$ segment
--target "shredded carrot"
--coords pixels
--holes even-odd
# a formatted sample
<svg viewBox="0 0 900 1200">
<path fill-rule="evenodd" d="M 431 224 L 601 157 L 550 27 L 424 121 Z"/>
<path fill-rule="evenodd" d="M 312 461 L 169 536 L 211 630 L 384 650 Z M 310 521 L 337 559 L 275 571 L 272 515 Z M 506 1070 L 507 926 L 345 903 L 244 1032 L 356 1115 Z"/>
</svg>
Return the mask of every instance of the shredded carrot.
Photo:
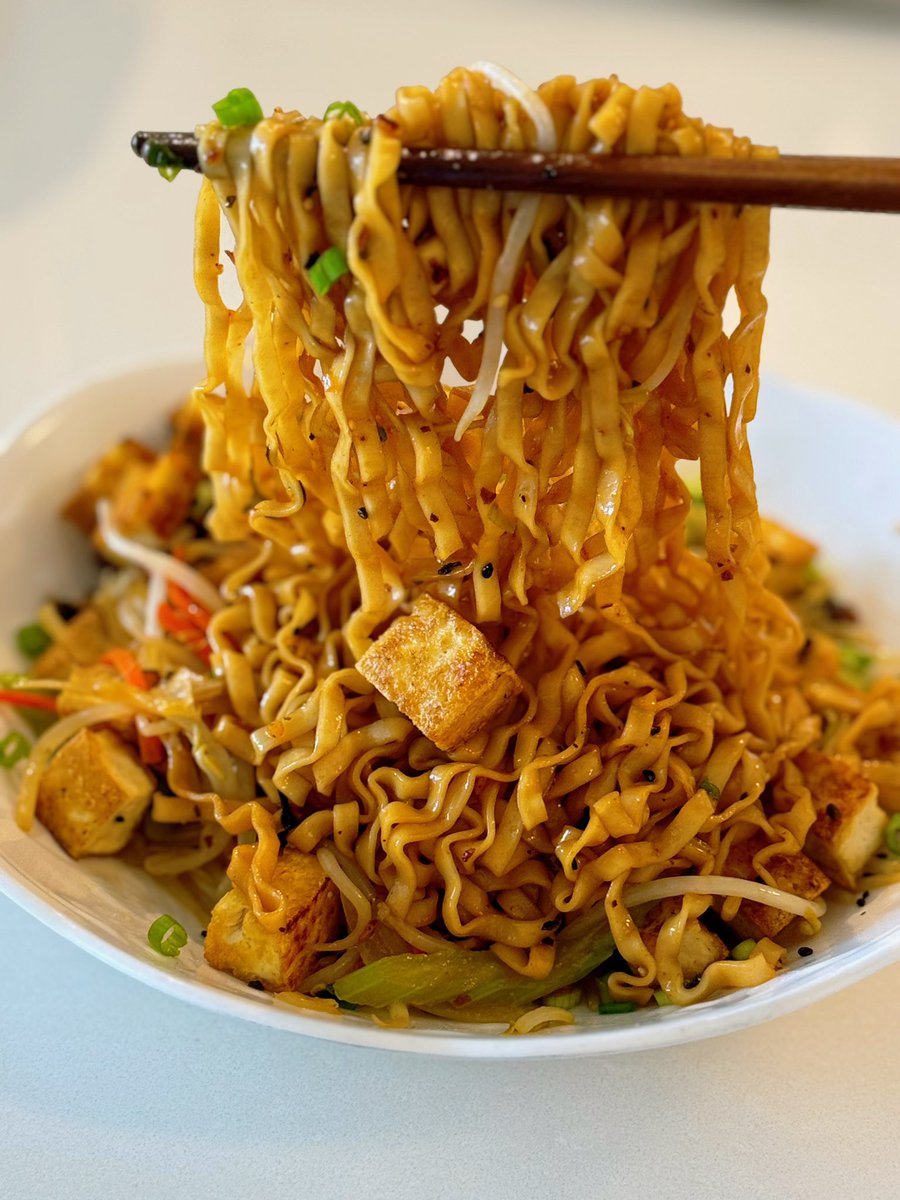
<svg viewBox="0 0 900 1200">
<path fill-rule="evenodd" d="M 127 684 L 142 690 L 147 690 L 150 686 L 150 681 L 132 652 L 124 648 L 116 647 L 104 653 L 98 661 L 109 664 L 117 669 Z"/>
<path fill-rule="evenodd" d="M 57 709 L 56 697 L 49 695 L 44 695 L 30 692 L 14 690 L 0 690 L 0 703 L 7 703 L 18 707 L 40 709 L 56 713 Z"/>
<path fill-rule="evenodd" d="M 166 753 L 164 745 L 161 739 L 155 736 L 146 736 L 138 732 L 138 744 L 139 754 L 142 762 L 149 766 L 161 765 L 166 759 Z"/>
<path fill-rule="evenodd" d="M 206 632 L 211 614 L 185 589 L 170 580 L 167 588 L 168 602 L 160 605 L 158 611 L 158 619 L 164 630 L 174 636 L 195 653 L 208 665 L 211 652 L 206 637 Z"/>
</svg>

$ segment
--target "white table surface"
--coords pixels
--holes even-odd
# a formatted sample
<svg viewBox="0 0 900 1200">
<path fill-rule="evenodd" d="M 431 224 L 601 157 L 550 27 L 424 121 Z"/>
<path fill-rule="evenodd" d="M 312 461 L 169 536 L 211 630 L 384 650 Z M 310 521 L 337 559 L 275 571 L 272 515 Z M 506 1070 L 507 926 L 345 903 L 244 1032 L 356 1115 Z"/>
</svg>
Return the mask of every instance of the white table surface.
<svg viewBox="0 0 900 1200">
<path fill-rule="evenodd" d="M 220 1017 L 180 1004 L 102 966 L 0 898 L 0 1195 L 11 1200 L 98 1197 L 508 1198 L 623 1195 L 806 1199 L 897 1197 L 896 1122 L 900 1106 L 900 1041 L 895 1030 L 900 964 L 798 1014 L 725 1039 L 613 1059 L 502 1064 L 417 1058 L 337 1047 Z M 131 161 L 127 139 L 137 127 L 190 127 L 230 86 L 250 85 L 263 102 L 320 111 L 333 99 L 351 98 L 371 111 L 386 106 L 397 83 L 433 82 L 454 65 L 492 57 L 534 82 L 565 70 L 581 77 L 616 72 L 631 82 L 678 82 L 689 110 L 795 152 L 900 154 L 900 6 L 847 4 L 551 0 L 456 0 L 440 7 L 414 0 L 325 3 L 218 0 L 5 0 L 0 7 L 0 102 L 4 131 L 0 196 L 0 433 L 7 435 L 75 386 L 136 364 L 197 353 L 203 319 L 191 286 L 192 180 L 167 185 Z M 772 373 L 897 413 L 895 362 L 900 322 L 900 217 L 780 213 L 775 217 L 765 367 Z"/>
</svg>

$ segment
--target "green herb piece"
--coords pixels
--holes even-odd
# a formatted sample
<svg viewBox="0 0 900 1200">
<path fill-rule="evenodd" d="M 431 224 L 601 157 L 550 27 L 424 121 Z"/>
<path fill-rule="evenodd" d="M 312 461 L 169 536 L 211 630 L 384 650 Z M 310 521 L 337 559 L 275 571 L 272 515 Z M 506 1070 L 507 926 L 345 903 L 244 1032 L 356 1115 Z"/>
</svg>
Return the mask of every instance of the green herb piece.
<svg viewBox="0 0 900 1200">
<path fill-rule="evenodd" d="M 24 626 L 17 630 L 15 636 L 15 641 L 18 648 L 24 655 L 30 658 L 36 658 L 40 655 L 51 645 L 52 639 L 39 623 L 34 623 Z"/>
<path fill-rule="evenodd" d="M 719 801 L 721 794 L 720 789 L 713 783 L 708 778 L 704 778 L 699 784 L 699 788 L 706 791 L 714 801 Z"/>
<path fill-rule="evenodd" d="M 636 1011 L 637 1006 L 634 1002 L 626 1001 L 612 1001 L 599 1004 L 596 1011 L 600 1015 L 615 1015 L 624 1014 Z"/>
<path fill-rule="evenodd" d="M 900 813 L 895 813 L 891 817 L 886 828 L 885 835 L 885 846 L 889 853 L 896 857 L 900 857 Z"/>
<path fill-rule="evenodd" d="M 339 117 L 348 116 L 352 118 L 357 125 L 362 125 L 364 121 L 363 115 L 357 106 L 349 101 L 335 101 L 328 105 L 323 116 L 324 121 Z"/>
<path fill-rule="evenodd" d="M 845 681 L 855 686 L 862 688 L 866 687 L 870 680 L 870 669 L 874 661 L 874 656 L 870 653 L 851 641 L 845 640 L 839 643 L 839 666 L 840 672 Z"/>
<path fill-rule="evenodd" d="M 486 1001 L 512 1008 L 525 1006 L 566 988 L 584 978 L 607 960 L 616 947 L 609 929 L 604 907 L 602 903 L 571 923 L 558 937 L 556 963 L 544 980 L 524 979 L 488 951 L 472 951 L 452 947 L 431 953 L 391 955 L 373 962 L 349 974 L 334 984 L 335 998 L 380 1009 L 399 1001 L 428 1009 L 440 1008 L 464 1018 Z"/>
<path fill-rule="evenodd" d="M 661 988 L 655 990 L 653 994 L 655 1002 L 659 1007 L 672 1006 L 672 1001 L 666 992 Z"/>
<path fill-rule="evenodd" d="M 169 182 L 173 181 L 178 175 L 182 168 L 178 166 L 162 166 L 158 168 L 159 175 Z"/>
<path fill-rule="evenodd" d="M 349 272 L 349 267 L 343 251 L 338 246 L 332 246 L 318 256 L 308 268 L 308 276 L 310 283 L 318 295 L 322 296 L 326 295 L 335 282 Z"/>
<path fill-rule="evenodd" d="M 236 88 L 229 91 L 226 97 L 211 106 L 223 127 L 229 128 L 240 126 L 254 125 L 263 118 L 263 113 L 260 105 L 252 91 L 246 88 Z"/>
<path fill-rule="evenodd" d="M 753 939 L 746 939 L 735 946 L 731 952 L 731 959 L 738 961 L 746 961 L 752 956 L 756 949 L 758 943 Z"/>
<path fill-rule="evenodd" d="M 174 918 L 164 913 L 154 920 L 148 930 L 147 936 L 149 945 L 157 952 L 167 957 L 176 957 L 188 941 L 188 935 L 183 926 Z"/>
<path fill-rule="evenodd" d="M 9 769 L 17 763 L 28 756 L 30 749 L 30 742 L 19 731 L 10 731 L 0 742 L 0 768 Z"/>
</svg>

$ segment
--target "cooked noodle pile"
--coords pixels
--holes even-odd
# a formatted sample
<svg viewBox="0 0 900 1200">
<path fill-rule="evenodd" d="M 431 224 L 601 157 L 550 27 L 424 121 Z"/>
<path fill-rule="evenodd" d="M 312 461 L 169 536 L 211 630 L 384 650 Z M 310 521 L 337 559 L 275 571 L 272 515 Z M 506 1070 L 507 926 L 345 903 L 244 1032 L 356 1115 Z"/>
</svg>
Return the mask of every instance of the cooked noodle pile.
<svg viewBox="0 0 900 1200">
<path fill-rule="evenodd" d="M 824 752 L 881 784 L 882 804 L 900 803 L 900 685 L 884 678 L 865 691 L 843 680 L 834 641 L 808 632 L 769 587 L 746 429 L 756 410 L 770 214 L 763 208 L 410 187 L 396 180 L 403 145 L 750 158 L 773 153 L 684 114 L 678 90 L 558 77 L 534 91 L 496 67 L 452 72 L 436 89 L 403 88 L 390 112 L 359 124 L 351 110 L 324 120 L 278 111 L 251 131 L 204 128 L 195 274 L 207 317 L 207 378 L 193 399 L 206 431 L 202 465 L 213 486 L 205 530 L 185 522 L 161 540 L 129 535 L 102 502 L 97 538 L 119 570 L 106 578 L 92 603 L 152 678 L 143 689 L 106 667 L 85 664 L 65 683 L 59 707 L 75 724 L 36 749 L 19 810 L 28 822 L 50 753 L 82 723 L 115 724 L 161 740 L 166 754 L 156 769 L 171 803 L 194 806 L 195 824 L 155 822 L 147 869 L 182 874 L 213 893 L 221 862 L 264 931 L 282 931 L 290 915 L 273 876 L 286 847 L 314 856 L 339 893 L 344 924 L 294 991 L 308 995 L 336 986 L 364 964 L 411 952 L 490 951 L 540 998 L 576 917 L 603 910 L 618 953 L 604 982 L 613 1000 L 647 1003 L 659 989 L 677 1005 L 771 978 L 783 953 L 766 937 L 746 959 L 721 958 L 686 976 L 682 941 L 700 916 L 728 926 L 743 905 L 775 906 L 814 930 L 823 904 L 792 895 L 766 863 L 801 852 L 819 815 L 811 777 Z M 441 751 L 355 667 L 371 644 L 424 593 L 472 623 L 517 674 L 522 690 L 463 744 Z M 687 545 L 691 496 L 678 468 L 697 461 L 706 513 L 705 553 Z M 158 607 L 174 585 L 200 614 L 195 637 L 159 624 Z M 350 268 L 319 295 L 310 272 L 335 246 Z M 243 298 L 231 309 L 219 291 L 225 253 L 233 258 Z M 519 1028 L 568 1018 L 552 1000 Z M 465 994 L 419 1007 L 467 1016 Z M 648 904 L 670 897 L 652 938 L 645 933 Z M 736 878 L 734 848 L 752 844 L 752 869 Z M 219 244 L 224 223 L 234 235 L 234 255 Z M 734 328 L 722 319 L 727 298 L 736 299 Z M 538 1003 L 506 1004 L 512 1017 Z"/>
</svg>

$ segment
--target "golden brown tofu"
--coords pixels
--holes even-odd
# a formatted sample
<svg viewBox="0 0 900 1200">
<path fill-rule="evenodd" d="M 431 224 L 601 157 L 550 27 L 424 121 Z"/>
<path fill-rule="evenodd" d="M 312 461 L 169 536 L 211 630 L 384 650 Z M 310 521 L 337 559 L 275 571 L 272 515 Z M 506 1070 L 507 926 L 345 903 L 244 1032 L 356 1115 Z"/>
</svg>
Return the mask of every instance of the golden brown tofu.
<svg viewBox="0 0 900 1200">
<path fill-rule="evenodd" d="M 134 752 L 112 731 L 87 729 L 81 730 L 54 755 L 42 778 L 37 801 L 37 816 L 72 857 L 116 854 L 126 845 L 149 803 L 153 789 L 153 778 L 139 762 Z"/>
<path fill-rule="evenodd" d="M 113 525 L 127 535 L 132 535 L 150 532 L 163 539 L 170 537 L 186 518 L 191 508 L 200 474 L 197 464 L 187 455 L 179 451 L 172 451 L 159 456 L 154 463 L 136 463 L 127 470 L 113 493 L 111 515 Z"/>
<path fill-rule="evenodd" d="M 780 853 L 771 856 L 765 864 L 777 887 L 794 895 L 811 900 L 821 895 L 831 883 L 831 879 L 803 851 L 794 854 Z M 729 923 L 740 937 L 758 940 L 764 937 L 775 940 L 794 919 L 793 914 L 755 901 L 743 900 L 735 916 Z M 767 843 L 763 834 L 756 834 L 732 845 L 723 867 L 724 874 L 738 878 L 756 880 L 760 878 L 753 867 L 753 858 Z"/>
<path fill-rule="evenodd" d="M 678 960 L 685 981 L 690 982 L 699 977 L 710 964 L 728 958 L 728 950 L 724 943 L 716 934 L 709 930 L 697 919 L 690 919 L 686 925 L 679 950 Z M 681 909 L 678 901 L 667 900 L 662 902 L 649 911 L 640 925 L 641 936 L 650 953 L 655 953 L 657 938 L 662 925 Z"/>
<path fill-rule="evenodd" d="M 318 944 L 333 939 L 339 932 L 341 913 L 338 891 L 322 870 L 315 856 L 287 847 L 280 856 L 273 875 L 273 884 L 283 895 L 286 908 L 285 922 L 279 930 L 267 931 L 255 917 L 246 898 L 234 888 L 218 901 L 211 914 L 204 946 L 205 958 L 213 966 L 246 981 L 258 980 L 269 990 L 297 990 L 314 966 Z"/>
<path fill-rule="evenodd" d="M 101 457 L 88 471 L 79 490 L 64 507 L 62 515 L 88 533 L 93 529 L 95 522 L 95 511 L 98 500 L 111 497 L 128 471 L 135 465 L 152 463 L 155 457 L 154 453 L 144 445 L 129 439 L 118 444 Z"/>
<path fill-rule="evenodd" d="M 480 631 L 446 605 L 426 595 L 415 600 L 410 616 L 398 617 L 362 656 L 356 666 L 360 673 L 442 750 L 453 750 L 491 721 L 522 686 L 512 666 L 491 647 Z"/>
<path fill-rule="evenodd" d="M 85 666 L 93 663 L 112 646 L 102 619 L 96 609 L 86 608 L 74 616 L 67 624 L 67 644 L 53 643 L 35 661 L 32 667 L 32 675 L 36 678 L 67 679 L 77 665 Z"/>
<path fill-rule="evenodd" d="M 797 761 L 809 787 L 818 815 L 808 835 L 805 847 L 807 853 L 821 865 L 834 881 L 851 890 L 856 888 L 858 877 L 869 858 L 878 850 L 889 818 L 878 804 L 878 787 L 847 759 L 807 750 Z"/>
</svg>

